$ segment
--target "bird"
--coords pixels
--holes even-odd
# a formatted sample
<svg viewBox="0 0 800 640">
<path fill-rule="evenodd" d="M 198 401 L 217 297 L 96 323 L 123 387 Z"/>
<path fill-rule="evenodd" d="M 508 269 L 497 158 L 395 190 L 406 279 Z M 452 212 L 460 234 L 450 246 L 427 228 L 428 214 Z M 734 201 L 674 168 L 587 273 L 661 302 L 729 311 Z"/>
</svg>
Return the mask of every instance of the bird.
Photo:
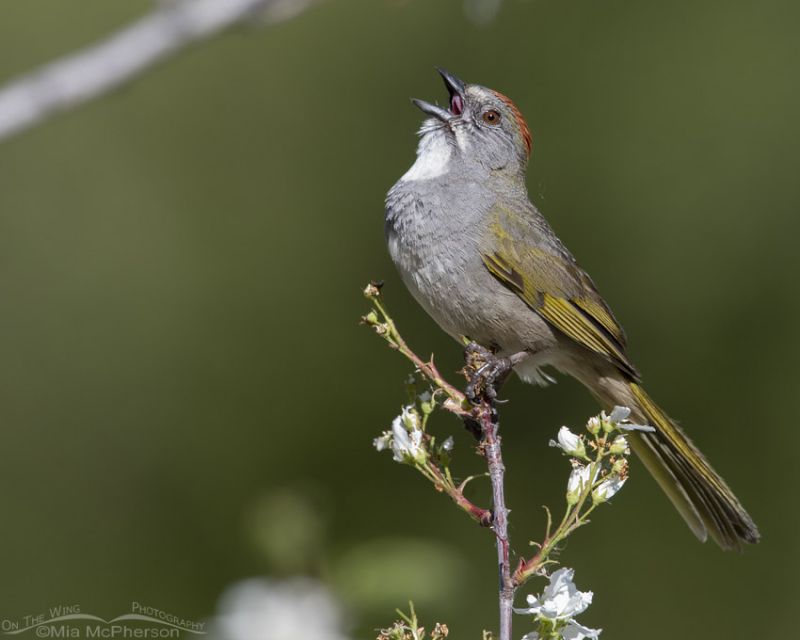
<svg viewBox="0 0 800 640">
<path fill-rule="evenodd" d="M 618 405 L 630 408 L 632 419 L 655 429 L 630 433 L 631 447 L 700 541 L 711 537 L 723 550 L 738 549 L 760 540 L 758 528 L 730 488 L 679 426 L 645 393 L 639 372 L 628 355 L 625 332 L 588 274 L 582 269 L 528 196 L 525 175 L 533 146 L 530 130 L 518 107 L 506 95 L 477 84 L 468 84 L 444 69 L 437 69 L 448 91 L 448 104 L 443 106 L 416 99 L 412 101 L 427 116 L 420 128 L 416 160 L 387 193 L 385 204 L 385 235 L 390 255 L 411 295 L 443 330 L 459 341 L 468 340 L 483 347 L 525 382 L 542 385 L 554 381 L 544 368 L 552 368 L 581 382 L 607 411 Z"/>
</svg>

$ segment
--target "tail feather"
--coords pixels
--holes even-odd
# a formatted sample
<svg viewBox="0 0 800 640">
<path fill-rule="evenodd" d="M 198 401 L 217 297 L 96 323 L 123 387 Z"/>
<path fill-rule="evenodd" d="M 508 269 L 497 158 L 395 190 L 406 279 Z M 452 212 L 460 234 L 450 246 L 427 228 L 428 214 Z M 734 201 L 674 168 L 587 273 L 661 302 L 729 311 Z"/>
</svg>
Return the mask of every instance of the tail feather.
<svg viewBox="0 0 800 640">
<path fill-rule="evenodd" d="M 657 430 L 652 433 L 637 433 L 632 440 L 633 448 L 699 539 L 705 540 L 707 532 L 722 549 L 741 549 L 744 543 L 757 543 L 760 537 L 758 530 L 752 519 L 722 478 L 713 469 L 699 450 L 689 439 L 679 426 L 666 415 L 649 397 L 641 386 L 632 382 L 627 385 L 638 406 L 630 408 L 640 414 L 642 419 Z"/>
<path fill-rule="evenodd" d="M 644 434 L 633 432 L 628 437 L 632 448 L 645 467 L 661 488 L 697 538 L 703 543 L 708 539 L 708 530 L 689 495 L 675 475 L 664 462 L 651 441 L 645 439 Z"/>
<path fill-rule="evenodd" d="M 752 519 L 722 478 L 713 469 L 703 455 L 682 430 L 646 393 L 642 387 L 617 371 L 598 376 L 596 370 L 576 369 L 572 374 L 584 383 L 607 409 L 620 405 L 630 407 L 634 419 L 655 428 L 655 432 L 631 432 L 630 439 L 632 448 L 697 537 L 703 542 L 710 535 L 721 548 L 740 550 L 745 543 L 757 543 L 760 537 L 758 530 Z"/>
</svg>

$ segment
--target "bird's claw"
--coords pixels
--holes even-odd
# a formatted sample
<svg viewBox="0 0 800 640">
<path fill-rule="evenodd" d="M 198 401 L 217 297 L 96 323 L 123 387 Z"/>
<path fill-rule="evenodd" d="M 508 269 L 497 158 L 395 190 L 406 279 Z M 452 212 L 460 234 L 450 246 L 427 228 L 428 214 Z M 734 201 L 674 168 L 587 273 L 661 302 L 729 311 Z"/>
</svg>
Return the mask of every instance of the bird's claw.
<svg viewBox="0 0 800 640">
<path fill-rule="evenodd" d="M 468 383 L 465 390 L 465 395 L 470 402 L 477 405 L 484 400 L 494 402 L 497 397 L 496 387 L 502 383 L 511 371 L 513 365 L 510 359 L 496 356 L 493 352 L 476 343 L 470 342 L 465 349 L 465 356 L 466 364 L 465 371 L 468 377 Z"/>
</svg>

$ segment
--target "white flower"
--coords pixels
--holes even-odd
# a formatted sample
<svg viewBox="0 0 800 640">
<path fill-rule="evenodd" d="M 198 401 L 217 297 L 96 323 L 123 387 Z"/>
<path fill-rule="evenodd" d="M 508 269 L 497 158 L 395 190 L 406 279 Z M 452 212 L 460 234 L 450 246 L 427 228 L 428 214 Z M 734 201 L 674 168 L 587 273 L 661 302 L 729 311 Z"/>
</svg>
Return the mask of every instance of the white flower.
<svg viewBox="0 0 800 640">
<path fill-rule="evenodd" d="M 593 595 L 592 591 L 586 592 L 579 592 L 572 581 L 574 570 L 567 568 L 562 568 L 553 573 L 550 577 L 550 582 L 540 597 L 528 595 L 527 600 L 530 607 L 526 609 L 514 609 L 516 613 L 536 616 L 538 620 L 544 618 L 554 621 L 567 621 L 583 612 L 591 604 Z"/>
<path fill-rule="evenodd" d="M 563 640 L 584 640 L 585 638 L 589 638 L 593 640 L 597 640 L 603 629 L 592 629 L 571 620 L 562 632 Z"/>
<path fill-rule="evenodd" d="M 578 500 L 580 495 L 586 488 L 589 484 L 593 483 L 594 478 L 591 478 L 591 465 L 578 465 L 574 466 L 568 481 L 567 494 L 567 499 L 570 504 L 575 504 Z M 594 473 L 596 479 L 597 472 Z"/>
<path fill-rule="evenodd" d="M 657 430 L 653 427 L 648 425 L 640 425 L 631 423 L 629 419 L 631 411 L 628 407 L 619 406 L 615 406 L 611 413 L 607 416 L 607 420 L 615 427 L 628 431 L 637 431 L 654 432 Z"/>
<path fill-rule="evenodd" d="M 571 620 L 561 632 L 563 640 L 583 640 L 588 637 L 593 640 L 597 640 L 603 629 L 591 629 Z M 521 640 L 540 640 L 541 636 L 538 632 L 534 631 L 523 636 Z"/>
<path fill-rule="evenodd" d="M 594 435 L 596 435 L 599 433 L 601 426 L 601 421 L 599 417 L 593 415 L 587 422 L 587 430 Z"/>
<path fill-rule="evenodd" d="M 623 486 L 627 479 L 617 474 L 611 474 L 604 479 L 594 490 L 592 494 L 593 501 L 597 503 L 606 501 L 615 495 Z"/>
<path fill-rule="evenodd" d="M 561 448 L 567 455 L 584 458 L 585 456 L 585 447 L 582 438 L 563 425 L 557 434 L 558 442 L 551 440 L 549 445 Z"/>
<path fill-rule="evenodd" d="M 584 626 L 574 621 L 570 621 L 560 632 L 563 640 L 583 640 L 587 638 L 594 640 L 598 639 L 602 629 L 592 629 Z M 541 636 L 538 632 L 534 631 L 524 635 L 521 640 L 540 640 Z"/>
<path fill-rule="evenodd" d="M 296 578 L 280 581 L 255 578 L 243 581 L 230 587 L 222 596 L 219 603 L 219 612 L 212 623 L 212 637 L 218 640 L 295 640 L 346 640 L 342 632 L 343 617 L 340 605 L 326 588 L 317 581 L 305 578 Z"/>
<path fill-rule="evenodd" d="M 624 424 L 619 424 L 616 426 L 620 429 L 627 431 L 636 431 L 651 432 L 655 432 L 656 430 L 653 426 L 647 425 L 642 425 L 630 423 L 626 423 Z"/>
<path fill-rule="evenodd" d="M 426 403 L 430 402 L 432 398 L 432 393 L 428 390 L 426 390 L 418 395 L 418 401 L 421 403 Z"/>
<path fill-rule="evenodd" d="M 421 428 L 421 422 L 418 412 L 411 404 L 403 407 L 401 414 L 393 420 L 390 431 L 386 431 L 373 440 L 373 445 L 379 452 L 391 447 L 393 454 L 393 459 L 398 462 L 412 464 L 416 463 L 424 464 L 427 459 L 427 452 L 423 444 L 423 437 L 424 433 Z"/>
<path fill-rule="evenodd" d="M 423 464 L 426 459 L 426 453 L 422 445 L 422 440 L 423 432 L 418 428 L 412 427 L 411 432 L 404 426 L 406 415 L 416 415 L 415 413 L 411 414 L 404 407 L 403 414 L 395 418 L 392 424 L 392 439 L 391 443 L 394 460 L 398 462 L 418 463 Z"/>
<path fill-rule="evenodd" d="M 568 491 L 582 491 L 589 482 L 591 470 L 590 465 L 576 465 L 572 471 L 568 483 Z"/>
<path fill-rule="evenodd" d="M 562 568 L 550 575 L 550 582 L 540 597 L 528 595 L 527 600 L 529 608 L 513 610 L 518 614 L 533 615 L 538 620 L 546 620 L 552 623 L 560 623 L 555 626 L 561 633 L 564 640 L 582 640 L 589 638 L 596 640 L 601 632 L 601 629 L 591 629 L 576 622 L 573 618 L 582 613 L 591 604 L 593 596 L 592 592 L 579 592 L 572 580 L 575 571 L 568 568 Z M 534 631 L 525 635 L 522 640 L 539 640 L 540 634 Z"/>
<path fill-rule="evenodd" d="M 611 412 L 608 416 L 608 421 L 616 425 L 627 421 L 629 417 L 631 412 L 630 408 L 622 406 L 615 406 Z"/>
</svg>

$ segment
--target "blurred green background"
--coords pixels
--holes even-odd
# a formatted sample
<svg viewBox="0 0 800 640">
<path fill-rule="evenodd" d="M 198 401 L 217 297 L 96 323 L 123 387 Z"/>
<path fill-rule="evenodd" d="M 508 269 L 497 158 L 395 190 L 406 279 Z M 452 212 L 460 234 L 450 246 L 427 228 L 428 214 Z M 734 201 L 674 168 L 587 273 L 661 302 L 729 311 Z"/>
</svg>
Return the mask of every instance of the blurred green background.
<svg viewBox="0 0 800 640">
<path fill-rule="evenodd" d="M 388 259 L 383 240 L 383 194 L 413 161 L 419 115 L 408 98 L 445 99 L 434 64 L 512 96 L 535 132 L 529 193 L 595 280 L 623 323 L 650 392 L 684 425 L 741 497 L 762 529 L 763 543 L 739 556 L 697 542 L 637 463 L 626 489 L 571 541 L 561 557 L 596 600 L 582 620 L 617 639 L 791 637 L 796 634 L 798 547 L 797 504 L 798 274 L 800 111 L 800 5 L 789 0 L 688 2 L 581 0 L 571 2 L 506 0 L 494 21 L 478 27 L 455 1 L 339 0 L 322 3 L 284 25 L 241 29 L 186 52 L 111 95 L 0 145 L 0 422 L 2 429 L 0 564 L 0 617 L 16 617 L 73 601 L 95 615 L 114 617 L 136 600 L 194 619 L 212 615 L 221 590 L 243 577 L 303 572 L 321 575 L 349 605 L 355 638 L 371 638 L 412 597 L 425 622 L 447 621 L 455 638 L 473 638 L 496 625 L 496 569 L 490 533 L 475 526 L 416 475 L 370 447 L 400 408 L 408 365 L 356 322 L 368 306 L 360 291 L 369 278 L 385 278 L 387 300 L 412 346 L 436 353 L 443 372 L 458 368 L 461 354 L 409 298 Z M 542 504 L 559 505 L 568 471 L 565 460 L 545 445 L 562 423 L 578 428 L 596 409 L 589 395 L 571 380 L 542 391 L 511 381 L 503 426 L 515 548 L 543 531 Z M 150 9 L 151 2 L 28 0 L 0 4 L 0 82 L 96 40 Z M 481 469 L 462 426 L 442 414 L 432 428 L 456 436 L 456 466 L 465 474 Z M 483 501 L 487 489 L 475 482 L 472 496 Z"/>
</svg>

